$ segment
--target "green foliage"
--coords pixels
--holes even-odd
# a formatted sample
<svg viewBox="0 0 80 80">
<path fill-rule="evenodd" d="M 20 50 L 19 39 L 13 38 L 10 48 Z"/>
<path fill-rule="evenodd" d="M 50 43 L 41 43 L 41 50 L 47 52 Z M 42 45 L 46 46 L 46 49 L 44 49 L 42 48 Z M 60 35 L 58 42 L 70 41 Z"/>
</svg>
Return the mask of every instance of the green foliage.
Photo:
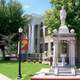
<svg viewBox="0 0 80 80">
<path fill-rule="evenodd" d="M 17 33 L 19 27 L 23 27 L 26 26 L 28 23 L 29 22 L 28 17 L 26 17 L 26 15 L 23 15 L 24 12 L 23 12 L 22 5 L 19 2 L 16 2 L 16 1 L 9 1 L 8 3 L 6 3 L 6 0 L 3 1 L 3 0 L 1 0 L 1 3 L 0 3 L 0 32 L 1 34 L 8 35 L 13 33 Z M 27 15 L 27 16 L 29 16 Z"/>
<path fill-rule="evenodd" d="M 23 12 L 22 5 L 20 3 L 15 0 L 9 0 L 8 2 L 5 0 L 0 0 L 0 35 L 5 42 L 6 42 L 6 46 L 7 46 L 9 51 L 7 52 L 10 53 L 14 53 L 12 52 L 15 47 L 13 46 L 12 45 L 16 43 L 17 45 L 18 35 L 18 28 L 21 27 L 24 29 L 24 27 L 26 31 L 27 28 L 25 27 L 28 27 L 28 24 L 31 18 L 30 19 L 30 15 L 25 14 L 24 16 L 24 10 Z"/>
<path fill-rule="evenodd" d="M 60 22 L 59 17 L 59 12 L 61 8 L 61 6 L 63 6 L 64 5 L 67 12 L 67 16 L 66 23 L 71 30 L 72 28 L 76 30 L 75 31 L 77 35 L 77 37 L 80 37 L 80 0 L 50 0 L 50 2 L 52 5 L 52 9 L 47 12 L 46 13 L 45 18 L 45 22 L 46 26 L 49 26 L 47 27 L 52 29 L 51 30 L 57 27 L 59 27 Z M 56 16 L 57 14 L 57 18 Z"/>
<path fill-rule="evenodd" d="M 47 29 L 51 30 L 52 33 L 52 30 L 59 27 L 60 23 L 59 18 L 59 14 L 57 10 L 56 9 L 54 10 L 49 10 L 46 12 L 44 20 L 45 20 L 45 25 L 49 28 Z"/>
</svg>

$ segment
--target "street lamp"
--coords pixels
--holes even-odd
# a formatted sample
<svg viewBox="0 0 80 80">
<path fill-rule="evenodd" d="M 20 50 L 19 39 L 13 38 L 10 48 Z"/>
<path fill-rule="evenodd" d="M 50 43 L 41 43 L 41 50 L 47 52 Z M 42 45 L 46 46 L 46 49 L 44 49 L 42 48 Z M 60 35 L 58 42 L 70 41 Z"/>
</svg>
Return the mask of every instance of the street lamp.
<svg viewBox="0 0 80 80">
<path fill-rule="evenodd" d="M 19 34 L 19 38 L 18 45 L 18 51 L 19 59 L 18 57 L 19 62 L 19 66 L 18 75 L 18 80 L 21 80 L 22 77 L 21 72 L 21 38 L 23 30 L 21 27 L 18 29 Z"/>
</svg>

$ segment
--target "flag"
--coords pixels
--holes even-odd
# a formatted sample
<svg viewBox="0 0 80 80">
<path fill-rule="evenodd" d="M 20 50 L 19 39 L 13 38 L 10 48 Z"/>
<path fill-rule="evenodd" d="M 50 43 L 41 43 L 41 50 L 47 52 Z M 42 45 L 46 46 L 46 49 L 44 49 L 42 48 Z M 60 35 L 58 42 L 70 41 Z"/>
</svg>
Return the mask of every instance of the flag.
<svg viewBox="0 0 80 80">
<path fill-rule="evenodd" d="M 22 37 L 21 42 L 22 46 L 21 44 L 21 50 L 22 52 L 26 52 L 28 49 L 28 38 L 24 37 Z"/>
</svg>

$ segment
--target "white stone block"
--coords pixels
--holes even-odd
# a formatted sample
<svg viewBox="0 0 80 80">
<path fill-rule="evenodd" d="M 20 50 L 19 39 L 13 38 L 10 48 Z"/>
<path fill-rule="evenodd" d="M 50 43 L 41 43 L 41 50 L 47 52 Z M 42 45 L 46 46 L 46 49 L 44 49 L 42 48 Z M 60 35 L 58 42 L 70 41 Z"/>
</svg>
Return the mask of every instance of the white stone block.
<svg viewBox="0 0 80 80">
<path fill-rule="evenodd" d="M 75 75 L 75 69 L 73 68 L 71 69 L 72 75 Z"/>
<path fill-rule="evenodd" d="M 58 67 L 54 68 L 54 74 L 57 75 L 58 75 L 58 68 L 56 68 Z"/>
</svg>

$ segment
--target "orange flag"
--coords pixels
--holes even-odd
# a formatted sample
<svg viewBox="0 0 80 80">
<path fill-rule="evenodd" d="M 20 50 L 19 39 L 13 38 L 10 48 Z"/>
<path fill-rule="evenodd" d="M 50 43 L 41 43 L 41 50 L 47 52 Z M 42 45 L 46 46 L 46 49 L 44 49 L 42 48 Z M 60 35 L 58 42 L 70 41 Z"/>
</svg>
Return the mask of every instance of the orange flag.
<svg viewBox="0 0 80 80">
<path fill-rule="evenodd" d="M 23 37 L 21 41 L 21 45 L 22 43 L 21 47 L 21 51 L 27 51 L 28 49 L 28 39 L 25 37 Z"/>
</svg>

